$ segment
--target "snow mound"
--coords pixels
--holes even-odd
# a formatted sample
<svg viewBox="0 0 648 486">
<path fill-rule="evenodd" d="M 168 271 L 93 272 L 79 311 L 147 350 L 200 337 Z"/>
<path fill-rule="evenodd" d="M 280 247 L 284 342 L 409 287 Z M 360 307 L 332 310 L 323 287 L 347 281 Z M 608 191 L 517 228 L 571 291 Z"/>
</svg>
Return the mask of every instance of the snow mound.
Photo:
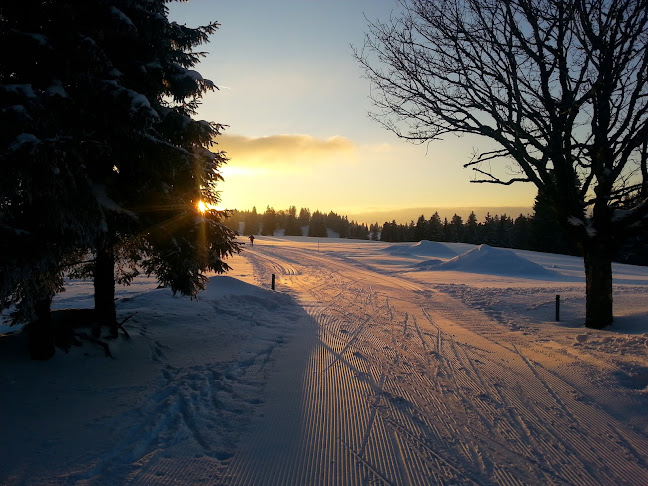
<svg viewBox="0 0 648 486">
<path fill-rule="evenodd" d="M 400 255 L 405 256 L 409 255 L 418 256 L 432 256 L 444 258 L 453 258 L 458 254 L 442 243 L 427 240 L 423 240 L 412 245 L 392 245 L 382 250 L 392 255 Z"/>
<path fill-rule="evenodd" d="M 259 305 L 268 310 L 274 310 L 278 308 L 294 304 L 293 298 L 286 294 L 265 289 L 225 275 L 218 275 L 210 278 L 204 290 L 200 292 L 195 300 L 202 302 L 213 303 L 224 300 L 247 302 Z M 142 307 L 151 306 L 159 311 L 176 312 L 179 307 L 191 306 L 195 304 L 193 300 L 178 294 L 173 295 L 170 288 L 159 288 L 122 299 L 125 303 L 131 301 Z"/>
<path fill-rule="evenodd" d="M 204 290 L 199 294 L 199 298 L 216 299 L 231 295 L 238 295 L 236 296 L 246 295 L 262 297 L 268 296 L 272 292 L 235 278 L 223 275 L 211 277 Z"/>
<path fill-rule="evenodd" d="M 441 264 L 444 263 L 444 260 L 436 259 L 428 259 L 430 260 L 426 260 L 416 263 L 413 267 L 419 270 L 426 270 L 433 269 L 433 267 L 436 267 Z"/>
<path fill-rule="evenodd" d="M 453 270 L 473 273 L 516 276 L 535 277 L 547 277 L 556 276 L 556 273 L 539 265 L 517 255 L 511 249 L 494 248 L 483 244 L 471 250 L 448 261 L 435 266 L 434 269 L 441 270 Z"/>
<path fill-rule="evenodd" d="M 293 303 L 292 298 L 286 294 L 268 290 L 242 281 L 232 277 L 222 275 L 211 277 L 204 290 L 197 296 L 201 300 L 213 301 L 225 298 L 234 299 L 241 299 L 247 302 L 253 302 L 269 310 L 275 309 L 282 306 L 288 305 Z"/>
</svg>

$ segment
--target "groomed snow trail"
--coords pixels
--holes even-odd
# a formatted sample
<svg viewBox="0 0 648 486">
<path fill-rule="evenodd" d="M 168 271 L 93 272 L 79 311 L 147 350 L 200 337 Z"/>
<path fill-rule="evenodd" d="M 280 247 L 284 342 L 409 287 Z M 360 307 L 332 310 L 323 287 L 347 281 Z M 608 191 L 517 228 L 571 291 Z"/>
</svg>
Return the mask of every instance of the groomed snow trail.
<svg viewBox="0 0 648 486">
<path fill-rule="evenodd" d="M 270 380 L 261 417 L 253 424 L 225 473 L 225 485 L 390 485 L 471 484 L 648 485 L 648 442 L 644 429 L 615 411 L 615 399 L 627 409 L 629 397 L 616 397 L 590 377 L 596 369 L 574 355 L 570 362 L 555 359 L 552 344 L 527 333 L 517 333 L 448 295 L 409 280 L 378 273 L 335 255 L 296 245 L 273 244 L 270 238 L 267 244 L 248 249 L 244 255 L 253 264 L 258 281 L 269 287 L 271 273 L 277 275 L 277 291 L 291 294 L 305 308 L 317 327 L 317 339 L 294 343 L 295 357 L 288 370 Z M 296 350 L 299 345 L 311 351 L 306 358 Z"/>
</svg>

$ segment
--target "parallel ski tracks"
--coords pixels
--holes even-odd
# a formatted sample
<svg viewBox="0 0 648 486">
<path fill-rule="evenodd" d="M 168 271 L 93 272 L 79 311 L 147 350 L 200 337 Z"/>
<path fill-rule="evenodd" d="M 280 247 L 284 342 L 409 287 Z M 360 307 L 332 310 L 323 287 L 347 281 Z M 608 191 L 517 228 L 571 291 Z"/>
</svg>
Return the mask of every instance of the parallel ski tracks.
<svg viewBox="0 0 648 486">
<path fill-rule="evenodd" d="M 310 357 L 302 385 L 301 441 L 296 456 L 287 461 L 282 479 L 266 484 L 358 485 L 497 484 L 506 485 L 529 484 L 587 485 L 592 484 L 648 484 L 648 464 L 643 457 L 648 450 L 648 441 L 597 406 L 594 397 L 588 399 L 555 371 L 531 359 L 533 343 L 506 340 L 498 323 L 451 298 L 397 277 L 382 275 L 323 254 L 296 248 L 273 247 L 256 251 L 251 257 L 259 273 L 278 272 L 291 278 L 289 291 L 302 303 L 318 326 L 318 342 Z"/>
</svg>

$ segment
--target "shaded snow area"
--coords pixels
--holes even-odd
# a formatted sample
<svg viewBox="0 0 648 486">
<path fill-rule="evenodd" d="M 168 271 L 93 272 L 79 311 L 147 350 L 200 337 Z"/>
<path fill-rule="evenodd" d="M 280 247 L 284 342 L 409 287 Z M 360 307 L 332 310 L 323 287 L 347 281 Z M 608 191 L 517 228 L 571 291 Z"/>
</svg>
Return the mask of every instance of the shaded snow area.
<svg viewBox="0 0 648 486">
<path fill-rule="evenodd" d="M 0 336 L 0 485 L 68 484 L 77 485 L 157 484 L 270 485 L 596 485 L 648 485 L 648 268 L 614 264 L 615 324 L 602 331 L 584 329 L 584 267 L 580 258 L 462 244 L 423 242 L 417 245 L 299 237 L 259 237 L 243 254 L 230 260 L 234 270 L 226 276 L 213 276 L 198 301 L 176 296 L 146 278 L 120 290 L 117 310 L 132 338 L 109 342 L 114 359 L 106 358 L 102 349 L 89 341 L 46 362 L 30 362 L 22 333 Z M 91 283 L 74 281 L 55 303 L 56 308 L 92 306 Z M 560 321 L 555 321 L 555 295 L 561 295 Z M 276 277 L 276 292 L 270 289 L 273 273 Z"/>
</svg>

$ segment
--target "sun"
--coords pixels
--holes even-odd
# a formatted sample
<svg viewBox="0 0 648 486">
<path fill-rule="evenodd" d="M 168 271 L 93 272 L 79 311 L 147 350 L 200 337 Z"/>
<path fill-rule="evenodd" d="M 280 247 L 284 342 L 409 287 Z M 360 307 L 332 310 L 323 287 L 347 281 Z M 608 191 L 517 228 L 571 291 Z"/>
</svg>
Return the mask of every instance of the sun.
<svg viewBox="0 0 648 486">
<path fill-rule="evenodd" d="M 210 204 L 200 200 L 197 204 L 196 206 L 199 212 L 204 213 L 211 210 L 219 211 L 223 211 L 225 210 L 223 207 Z"/>
</svg>

